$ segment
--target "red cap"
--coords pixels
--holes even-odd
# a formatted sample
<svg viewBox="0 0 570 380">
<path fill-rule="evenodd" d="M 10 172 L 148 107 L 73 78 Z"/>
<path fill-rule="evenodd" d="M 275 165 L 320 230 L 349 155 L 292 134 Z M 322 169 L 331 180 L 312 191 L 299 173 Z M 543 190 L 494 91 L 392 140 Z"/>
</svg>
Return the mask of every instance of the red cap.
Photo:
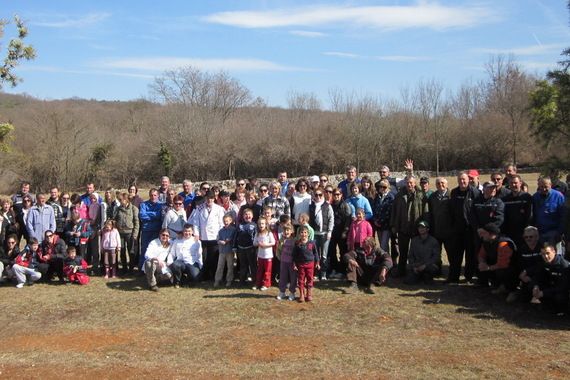
<svg viewBox="0 0 570 380">
<path fill-rule="evenodd" d="M 479 177 L 479 172 L 475 169 L 470 169 L 468 172 L 468 176 L 471 177 Z"/>
</svg>

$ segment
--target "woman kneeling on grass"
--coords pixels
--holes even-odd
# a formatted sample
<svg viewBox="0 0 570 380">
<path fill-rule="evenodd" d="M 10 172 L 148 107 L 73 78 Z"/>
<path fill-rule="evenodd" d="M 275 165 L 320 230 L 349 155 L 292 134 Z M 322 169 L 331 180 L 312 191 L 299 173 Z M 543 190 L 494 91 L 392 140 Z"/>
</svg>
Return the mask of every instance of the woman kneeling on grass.
<svg viewBox="0 0 570 380">
<path fill-rule="evenodd" d="M 299 239 L 297 242 L 293 251 L 293 260 L 295 265 L 294 269 L 298 272 L 299 302 L 312 301 L 312 293 L 314 274 L 315 269 L 319 270 L 320 268 L 319 262 L 320 260 L 316 246 L 315 241 L 309 241 L 309 229 L 305 226 L 299 226 Z"/>
</svg>

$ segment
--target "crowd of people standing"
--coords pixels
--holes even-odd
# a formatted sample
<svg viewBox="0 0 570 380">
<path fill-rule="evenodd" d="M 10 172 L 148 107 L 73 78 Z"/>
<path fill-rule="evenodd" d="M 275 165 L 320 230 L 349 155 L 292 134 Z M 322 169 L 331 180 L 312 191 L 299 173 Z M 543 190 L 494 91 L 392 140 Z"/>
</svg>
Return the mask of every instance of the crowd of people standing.
<svg viewBox="0 0 570 380">
<path fill-rule="evenodd" d="M 393 178 L 387 165 L 379 169 L 380 179 L 375 182 L 368 176 L 359 177 L 355 166 L 347 166 L 345 179 L 334 185 L 326 174 L 289 181 L 286 170 L 279 172 L 276 180 L 261 184 L 254 178 L 236 180 L 234 190 L 203 182 L 195 190 L 191 181 L 185 179 L 179 192 L 167 177 L 162 177 L 160 186 L 149 189 L 148 200 L 142 200 L 135 185 L 124 192 L 107 189 L 101 197 L 89 182 L 83 195 L 61 191 L 55 186 L 46 194 L 31 194 L 29 182 L 23 182 L 19 192 L 1 202 L 0 260 L 2 280 L 15 279 L 18 288 L 38 280 L 85 283 L 94 275 L 108 278 L 144 272 L 150 289 L 156 291 L 161 281 L 178 287 L 200 281 L 213 281 L 214 286 L 234 286 L 234 277 L 243 285 L 264 291 L 278 282 L 280 299 L 312 300 L 314 280 L 347 279 L 347 292 L 354 292 L 361 288 L 370 294 L 389 278 L 401 278 L 405 284 L 432 283 L 435 276 L 445 276 L 445 284 L 459 285 L 463 268 L 463 282 L 492 288 L 493 293 L 506 293 L 509 303 L 518 299 L 549 305 L 557 312 L 567 312 L 570 275 L 565 247 L 570 236 L 568 185 L 557 178 L 543 177 L 538 178 L 536 191 L 532 196 L 513 164 L 491 174 L 488 182 L 480 183 L 478 170 L 473 169 L 457 174 L 457 186 L 451 190 L 445 177 L 436 177 L 434 190 L 430 189 L 430 178 L 414 176 L 413 160 L 405 160 L 405 178 Z M 447 254 L 448 270 L 443 270 L 442 247 Z"/>
</svg>

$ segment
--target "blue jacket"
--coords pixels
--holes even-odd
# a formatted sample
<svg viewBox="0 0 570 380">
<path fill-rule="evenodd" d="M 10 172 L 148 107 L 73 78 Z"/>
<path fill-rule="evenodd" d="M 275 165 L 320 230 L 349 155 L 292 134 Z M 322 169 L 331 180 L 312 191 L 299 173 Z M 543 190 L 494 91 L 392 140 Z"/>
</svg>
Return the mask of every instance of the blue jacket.
<svg viewBox="0 0 570 380">
<path fill-rule="evenodd" d="M 141 231 L 159 231 L 162 226 L 162 214 L 163 204 L 158 202 L 154 203 L 149 200 L 141 203 L 139 213 L 139 217 L 141 224 Z"/>
<path fill-rule="evenodd" d="M 537 191 L 533 196 L 533 210 L 535 226 L 538 228 L 541 235 L 547 232 L 556 231 L 562 235 L 564 228 L 564 215 L 565 211 L 564 207 L 565 201 L 564 195 L 556 190 L 551 189 L 546 197 L 545 197 Z"/>
<path fill-rule="evenodd" d="M 345 201 L 350 205 L 353 218 L 355 215 L 356 209 L 360 208 L 364 209 L 365 213 L 365 219 L 368 220 L 372 219 L 373 215 L 372 209 L 368 199 L 361 194 L 356 195 L 358 196 L 351 196 Z"/>
<path fill-rule="evenodd" d="M 56 224 L 54 211 L 51 206 L 46 204 L 42 208 L 38 205 L 32 207 L 29 212 L 26 222 L 26 227 L 28 231 L 30 237 L 36 237 L 40 243 L 43 241 L 45 231 L 49 230 L 55 233 L 56 229 Z"/>
</svg>

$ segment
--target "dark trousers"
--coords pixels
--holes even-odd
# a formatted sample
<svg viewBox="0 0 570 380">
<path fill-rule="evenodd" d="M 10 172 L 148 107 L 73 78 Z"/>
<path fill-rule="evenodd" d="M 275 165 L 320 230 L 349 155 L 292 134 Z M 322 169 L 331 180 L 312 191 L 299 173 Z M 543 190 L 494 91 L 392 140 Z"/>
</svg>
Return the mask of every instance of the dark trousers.
<svg viewBox="0 0 570 380">
<path fill-rule="evenodd" d="M 346 273 L 346 267 L 342 261 L 343 256 L 347 251 L 347 239 L 345 238 L 343 239 L 341 235 L 333 233 L 329 245 L 328 261 L 327 276 L 329 276 L 333 270 L 338 273 Z"/>
<path fill-rule="evenodd" d="M 87 244 L 87 255 L 85 258 L 88 264 L 92 266 L 92 272 L 95 274 L 99 274 L 100 261 L 99 240 L 99 234 L 97 229 L 89 238 Z"/>
<path fill-rule="evenodd" d="M 183 273 L 187 275 L 188 281 L 189 283 L 198 281 L 200 278 L 200 269 L 197 264 L 193 264 L 185 263 L 181 261 L 173 261 L 175 262 L 171 265 L 171 269 L 174 276 L 174 284 L 181 284 L 182 280 Z"/>
<path fill-rule="evenodd" d="M 202 280 L 207 281 L 214 280 L 218 262 L 219 256 L 219 249 L 218 244 L 216 240 L 201 240 L 203 260 L 204 266 L 202 270 Z"/>
<path fill-rule="evenodd" d="M 398 232 L 398 241 L 399 253 L 398 262 L 397 266 L 399 274 L 402 276 L 406 274 L 407 266 L 407 262 L 410 243 L 412 237 Z"/>
<path fill-rule="evenodd" d="M 134 239 L 132 233 L 120 233 L 121 245 L 121 249 L 118 260 L 121 265 L 122 270 L 125 272 L 130 269 L 131 271 L 135 266 L 138 261 L 134 249 Z"/>
<path fill-rule="evenodd" d="M 448 280 L 454 282 L 458 282 L 461 274 L 461 267 L 465 253 L 465 268 L 464 275 L 467 280 L 472 280 L 477 267 L 477 263 L 474 242 L 474 232 L 470 227 L 461 231 L 457 232 L 455 236 L 452 240 L 450 249 L 448 253 L 449 269 Z"/>
<path fill-rule="evenodd" d="M 506 268 L 504 269 L 499 269 L 491 271 L 480 271 L 478 277 L 479 282 L 484 285 L 486 285 L 490 282 L 492 286 L 497 287 L 501 285 L 505 286 L 506 290 L 512 291 L 516 289 L 516 285 L 518 284 L 518 280 L 516 271 L 511 268 Z"/>
<path fill-rule="evenodd" d="M 377 280 L 382 267 L 377 260 L 371 265 L 367 265 L 364 261 L 358 259 L 356 252 L 350 251 L 343 256 L 344 260 L 347 264 L 347 280 L 350 282 L 358 283 L 364 286 L 370 286 L 372 282 Z M 352 259 L 356 260 L 359 266 L 359 267 L 353 266 L 349 261 Z"/>
<path fill-rule="evenodd" d="M 248 248 L 244 249 L 238 247 L 237 252 L 240 263 L 240 271 L 239 276 L 241 284 L 245 284 L 248 274 L 254 281 L 257 271 L 257 258 L 256 251 L 255 247 Z"/>
</svg>

